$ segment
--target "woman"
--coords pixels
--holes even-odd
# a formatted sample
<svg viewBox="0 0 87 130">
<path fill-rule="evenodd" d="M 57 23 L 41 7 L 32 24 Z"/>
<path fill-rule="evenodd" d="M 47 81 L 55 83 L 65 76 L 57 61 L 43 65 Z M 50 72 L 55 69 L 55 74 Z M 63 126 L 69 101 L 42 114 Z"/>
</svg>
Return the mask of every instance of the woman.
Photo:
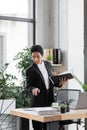
<svg viewBox="0 0 87 130">
<path fill-rule="evenodd" d="M 30 91 L 31 94 L 30 99 L 30 107 L 40 107 L 51 106 L 52 102 L 54 102 L 53 86 L 60 87 L 68 80 L 64 79 L 61 79 L 57 84 L 53 84 L 51 77 L 52 76 L 51 69 L 51 63 L 47 61 L 44 61 L 43 58 L 43 48 L 39 45 L 35 45 L 31 47 L 31 51 L 32 59 L 34 63 L 27 69 L 26 73 L 27 87 Z M 37 121 L 32 121 L 34 130 L 46 130 L 46 123 L 41 123 Z"/>
</svg>

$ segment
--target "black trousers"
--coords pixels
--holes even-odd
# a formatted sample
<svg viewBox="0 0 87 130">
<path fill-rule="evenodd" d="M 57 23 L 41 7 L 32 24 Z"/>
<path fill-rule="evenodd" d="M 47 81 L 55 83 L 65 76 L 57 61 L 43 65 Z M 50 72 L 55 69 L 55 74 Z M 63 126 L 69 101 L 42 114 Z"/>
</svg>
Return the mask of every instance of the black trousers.
<svg viewBox="0 0 87 130">
<path fill-rule="evenodd" d="M 32 120 L 32 123 L 34 130 L 46 130 L 47 128 L 46 123 L 40 123 L 42 122 Z"/>
</svg>

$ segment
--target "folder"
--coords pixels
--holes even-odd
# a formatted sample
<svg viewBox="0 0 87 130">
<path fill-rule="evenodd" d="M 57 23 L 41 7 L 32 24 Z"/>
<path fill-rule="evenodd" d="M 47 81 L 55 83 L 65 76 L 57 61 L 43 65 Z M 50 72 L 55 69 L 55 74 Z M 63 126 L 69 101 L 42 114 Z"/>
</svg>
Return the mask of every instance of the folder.
<svg viewBox="0 0 87 130">
<path fill-rule="evenodd" d="M 73 76 L 71 72 L 66 71 L 64 72 L 59 74 L 51 77 L 51 79 L 54 84 L 57 83 L 59 83 L 57 82 L 63 78 L 69 79 L 68 80 L 73 78 Z"/>
</svg>

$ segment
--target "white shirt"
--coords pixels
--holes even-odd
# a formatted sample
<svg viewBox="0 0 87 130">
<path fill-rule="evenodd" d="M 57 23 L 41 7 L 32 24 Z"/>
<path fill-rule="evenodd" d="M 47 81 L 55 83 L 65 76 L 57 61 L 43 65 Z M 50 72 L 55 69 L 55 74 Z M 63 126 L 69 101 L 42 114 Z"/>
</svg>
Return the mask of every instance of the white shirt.
<svg viewBox="0 0 87 130">
<path fill-rule="evenodd" d="M 40 63 L 42 64 L 37 64 L 37 65 L 41 72 L 43 76 L 45 82 L 46 88 L 47 90 L 49 87 L 49 82 L 48 73 L 44 64 L 44 62 Z"/>
</svg>

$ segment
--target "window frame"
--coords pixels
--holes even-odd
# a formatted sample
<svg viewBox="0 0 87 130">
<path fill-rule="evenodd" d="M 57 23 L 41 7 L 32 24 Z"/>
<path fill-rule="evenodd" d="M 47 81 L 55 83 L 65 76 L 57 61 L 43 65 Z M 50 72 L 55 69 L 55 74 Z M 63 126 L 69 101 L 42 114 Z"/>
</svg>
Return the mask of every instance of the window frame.
<svg viewBox="0 0 87 130">
<path fill-rule="evenodd" d="M 6 20 L 10 21 L 23 22 L 32 23 L 33 25 L 33 35 L 32 33 L 33 39 L 33 45 L 35 45 L 36 38 L 35 31 L 36 30 L 35 27 L 36 29 L 35 24 L 35 17 L 36 19 L 35 14 L 35 9 L 36 11 L 35 6 L 36 8 L 35 3 L 36 5 L 35 0 L 33 0 L 33 18 L 32 19 L 28 18 L 20 17 L 16 17 L 10 16 L 0 15 L 0 20 L 5 20 L 6 22 Z M 29 4 L 29 3 L 28 2 L 28 4 Z M 29 38 L 28 37 L 28 39 L 29 39 Z"/>
</svg>

